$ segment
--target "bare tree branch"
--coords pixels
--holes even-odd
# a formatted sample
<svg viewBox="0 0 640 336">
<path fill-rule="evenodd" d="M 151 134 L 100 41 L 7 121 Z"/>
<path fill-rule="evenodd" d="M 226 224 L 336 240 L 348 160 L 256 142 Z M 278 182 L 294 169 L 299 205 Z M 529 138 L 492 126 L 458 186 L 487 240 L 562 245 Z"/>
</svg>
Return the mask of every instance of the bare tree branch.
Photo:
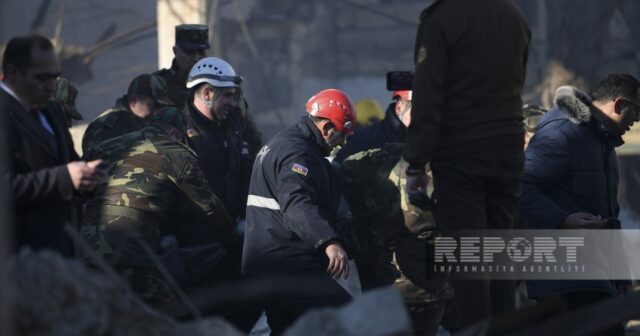
<svg viewBox="0 0 640 336">
<path fill-rule="evenodd" d="M 392 15 L 382 10 L 362 4 L 356 2 L 351 0 L 339 0 L 343 3 L 352 7 L 360 9 L 371 13 L 387 19 L 402 25 L 409 26 L 413 28 L 417 28 L 418 22 L 416 21 L 407 20 L 403 18 Z M 324 0 L 329 1 L 331 0 Z"/>
<path fill-rule="evenodd" d="M 233 5 L 235 6 L 236 18 L 237 21 L 240 26 L 242 34 L 249 48 L 253 58 L 258 63 L 258 67 L 259 71 L 265 82 L 269 82 L 266 67 L 259 53 L 250 31 L 248 25 L 243 19 L 239 5 L 238 0 L 234 0 Z M 279 109 L 274 109 L 277 118 L 279 122 L 282 126 L 286 126 L 287 124 L 284 117 Z M 268 92 L 269 96 L 277 96 L 272 92 L 273 88 L 269 85 L 267 85 L 263 87 L 265 87 Z"/>
<path fill-rule="evenodd" d="M 63 25 L 65 8 L 65 0 L 60 0 L 60 4 L 57 18 L 55 27 L 53 39 L 54 43 L 60 47 L 62 43 L 61 40 L 61 34 Z"/>
<path fill-rule="evenodd" d="M 147 30 L 155 28 L 157 24 L 157 20 L 152 20 L 132 28 L 126 31 L 116 34 L 109 38 L 93 46 L 88 50 L 84 56 L 83 61 L 86 65 L 87 64 L 91 63 L 95 57 L 109 50 L 119 43 L 134 35 Z"/>
<path fill-rule="evenodd" d="M 49 8 L 51 4 L 51 0 L 43 0 L 38 8 L 36 15 L 32 22 L 30 26 L 30 31 L 33 32 L 39 32 L 39 31 L 42 27 L 46 18 Z"/>
</svg>

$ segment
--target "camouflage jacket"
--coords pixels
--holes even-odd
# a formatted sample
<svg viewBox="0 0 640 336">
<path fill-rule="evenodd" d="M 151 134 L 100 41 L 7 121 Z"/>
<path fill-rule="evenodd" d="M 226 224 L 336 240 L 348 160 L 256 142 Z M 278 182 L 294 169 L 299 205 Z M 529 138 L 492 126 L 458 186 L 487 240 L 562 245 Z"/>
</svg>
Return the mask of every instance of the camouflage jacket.
<svg viewBox="0 0 640 336">
<path fill-rule="evenodd" d="M 116 101 L 116 105 L 112 108 L 107 110 L 101 114 L 93 121 L 89 124 L 83 136 L 82 142 L 83 158 L 88 159 L 97 158 L 92 153 L 99 144 L 116 137 L 142 129 L 146 123 L 144 119 L 137 116 L 128 108 L 126 96 L 123 96 Z"/>
<path fill-rule="evenodd" d="M 190 89 L 186 88 L 186 84 L 187 76 L 181 76 L 178 71 L 176 62 L 174 58 L 172 65 L 169 69 L 161 69 L 151 74 L 154 76 L 158 76 L 163 78 L 166 84 L 167 88 L 158 92 L 165 92 L 173 105 L 179 108 L 182 108 L 189 97 Z"/>
<path fill-rule="evenodd" d="M 169 99 L 176 108 L 181 109 L 185 107 L 187 100 L 191 97 L 190 89 L 186 88 L 186 82 L 187 78 L 180 75 L 177 69 L 177 65 L 174 59 L 171 68 L 167 69 L 162 69 L 153 73 L 153 75 L 162 77 L 166 83 L 167 87 L 165 90 L 160 90 L 160 92 L 166 92 Z M 245 134 L 245 145 L 248 151 L 249 157 L 253 160 L 262 146 L 261 134 L 253 117 L 249 112 L 249 106 L 240 88 L 237 95 L 238 117 L 242 124 L 243 133 Z"/>
<path fill-rule="evenodd" d="M 180 142 L 182 132 L 168 125 L 160 123 L 152 123 L 142 129 L 99 144 L 95 149 L 95 155 L 110 162 L 108 180 L 98 186 L 87 204 L 81 227 L 81 233 L 88 241 L 97 255 L 111 265 L 121 275 L 126 278 L 134 290 L 151 305 L 161 307 L 176 303 L 175 293 L 158 270 L 143 244 L 160 257 L 166 250 L 162 237 L 175 236 L 180 247 L 197 249 L 203 246 L 209 246 L 218 242 L 227 247 L 237 243 L 236 234 L 224 206 L 209 188 L 199 167 L 195 153 L 187 146 Z M 199 274 L 201 278 L 209 274 Z"/>
<path fill-rule="evenodd" d="M 121 136 L 98 145 L 96 155 L 111 163 L 108 169 L 109 179 L 97 187 L 95 192 L 86 205 L 86 211 L 83 221 L 83 231 L 94 245 L 99 255 L 115 264 L 148 267 L 153 265 L 133 239 L 136 235 L 147 243 L 154 251 L 158 251 L 160 236 L 175 235 L 181 245 L 205 243 L 215 239 L 222 243 L 233 243 L 235 236 L 228 214 L 217 197 L 211 192 L 199 167 L 195 153 L 187 146 L 177 141 L 180 132 L 170 127 L 154 123 L 138 131 Z"/>
</svg>

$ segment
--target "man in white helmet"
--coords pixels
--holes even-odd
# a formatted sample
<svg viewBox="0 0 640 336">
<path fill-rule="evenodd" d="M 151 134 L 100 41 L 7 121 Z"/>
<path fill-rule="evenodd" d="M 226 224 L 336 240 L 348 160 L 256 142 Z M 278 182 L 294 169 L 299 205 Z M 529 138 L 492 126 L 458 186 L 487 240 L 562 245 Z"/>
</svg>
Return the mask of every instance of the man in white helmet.
<svg viewBox="0 0 640 336">
<path fill-rule="evenodd" d="M 213 191 L 223 201 L 233 221 L 244 217 L 246 198 L 252 163 L 242 153 L 246 135 L 240 122 L 235 118 L 230 117 L 236 107 L 235 95 L 242 80 L 229 63 L 222 59 L 214 57 L 202 58 L 195 64 L 188 75 L 186 86 L 191 92 L 183 110 L 165 114 L 160 117 L 184 131 L 187 143 L 198 155 L 200 165 Z"/>
<path fill-rule="evenodd" d="M 242 123 L 236 118 L 231 117 L 237 103 L 236 93 L 242 80 L 229 63 L 222 59 L 214 57 L 200 59 L 193 67 L 187 76 L 186 86 L 190 91 L 183 109 L 165 109 L 153 118 L 167 122 L 182 130 L 185 142 L 197 155 L 199 165 L 211 189 L 222 202 L 234 223 L 244 216 L 252 163 L 242 155 L 243 144 L 246 140 Z M 227 246 L 226 274 L 230 281 L 240 278 L 240 268 L 242 245 L 239 241 L 235 246 Z M 233 321 L 240 329 L 248 326 L 238 324 L 248 323 L 249 330 L 255 322 L 251 312 L 241 321 Z"/>
<path fill-rule="evenodd" d="M 231 218 L 235 222 L 244 215 L 252 162 L 248 161 L 242 153 L 245 136 L 241 123 L 235 118 L 230 118 L 230 114 L 236 107 L 235 95 L 242 80 L 229 63 L 222 59 L 214 57 L 202 58 L 195 64 L 188 75 L 186 86 L 191 92 L 183 110 L 173 109 L 161 114 L 159 118 L 176 126 L 184 132 L 186 143 L 197 153 L 199 164 L 212 190 L 225 206 Z M 238 251 L 238 271 L 240 250 L 239 246 Z"/>
</svg>

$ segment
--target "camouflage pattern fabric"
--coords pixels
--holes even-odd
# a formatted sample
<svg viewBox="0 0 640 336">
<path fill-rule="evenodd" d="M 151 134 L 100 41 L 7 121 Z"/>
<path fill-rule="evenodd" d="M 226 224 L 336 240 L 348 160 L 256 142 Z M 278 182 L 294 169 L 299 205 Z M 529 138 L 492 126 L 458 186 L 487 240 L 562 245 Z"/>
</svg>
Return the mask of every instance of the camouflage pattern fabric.
<svg viewBox="0 0 640 336">
<path fill-rule="evenodd" d="M 149 303 L 164 302 L 173 297 L 172 291 L 138 241 L 142 241 L 156 253 L 161 254 L 160 238 L 174 234 L 181 245 L 201 244 L 216 240 L 223 244 L 233 244 L 236 238 L 229 216 L 219 200 L 210 190 L 198 165 L 197 159 L 193 151 L 172 136 L 182 134 L 178 130 L 160 123 L 154 123 L 138 131 L 121 136 L 99 144 L 95 149 L 95 155 L 111 163 L 108 168 L 109 179 L 97 187 L 95 192 L 86 205 L 86 210 L 81 227 L 81 233 L 93 247 L 95 252 L 129 280 L 135 290 Z"/>
<path fill-rule="evenodd" d="M 129 97 L 134 96 L 144 96 L 153 98 L 158 107 L 171 105 L 166 92 L 167 87 L 163 78 L 146 74 L 142 74 L 134 78 L 131 82 L 128 89 L 127 94 L 117 100 L 115 106 L 99 115 L 94 121 L 90 123 L 85 131 L 82 142 L 82 148 L 86 159 L 93 158 L 87 154 L 92 152 L 95 147 L 99 144 L 110 139 L 139 130 L 147 124 L 146 120 L 135 115 L 129 108 Z"/>
<path fill-rule="evenodd" d="M 523 126 L 525 131 L 530 133 L 534 133 L 537 125 L 540 119 L 547 111 L 546 109 L 539 105 L 534 105 L 524 104 L 523 107 Z"/>
<path fill-rule="evenodd" d="M 179 73 L 176 61 L 173 59 L 172 66 L 168 69 L 162 69 L 152 73 L 152 77 L 156 77 L 160 79 L 159 81 L 154 81 L 154 83 L 164 83 L 165 87 L 155 88 L 157 91 L 166 92 L 168 99 L 171 103 L 171 105 L 175 106 L 180 109 L 183 108 L 190 94 L 190 89 L 186 88 L 186 82 L 187 78 L 186 75 L 182 76 Z"/>
<path fill-rule="evenodd" d="M 89 124 L 83 136 L 82 142 L 83 158 L 89 160 L 97 158 L 94 153 L 97 146 L 102 143 L 113 138 L 133 132 L 142 129 L 146 124 L 145 120 L 137 116 L 129 109 L 127 101 L 127 96 L 125 95 L 118 100 L 113 108 L 109 109 L 102 113 L 93 121 Z"/>
<path fill-rule="evenodd" d="M 342 163 L 340 170 L 342 178 L 343 194 L 349 204 L 353 217 L 352 232 L 359 247 L 360 253 L 375 270 L 375 282 L 379 285 L 392 285 L 398 288 L 408 304 L 423 304 L 444 299 L 450 295 L 446 278 L 441 277 L 431 278 L 427 277 L 427 251 L 437 234 L 432 212 L 422 210 L 409 203 L 406 193 L 406 161 L 401 160 L 403 144 L 395 143 L 386 145 L 381 148 L 358 153 L 351 156 Z M 434 190 L 431 185 L 428 190 Z M 369 258 L 370 254 L 376 257 Z"/>
<path fill-rule="evenodd" d="M 185 105 L 191 94 L 190 89 L 186 88 L 186 76 L 180 76 L 177 67 L 175 59 L 172 64 L 171 68 L 157 71 L 151 75 L 163 78 L 157 83 L 165 83 L 166 88 L 157 90 L 160 92 L 166 92 L 168 99 L 172 105 L 181 110 Z M 262 146 L 261 134 L 253 117 L 249 111 L 249 105 L 240 89 L 236 95 L 239 119 L 242 123 L 244 131 L 249 157 L 253 160 Z"/>
<path fill-rule="evenodd" d="M 83 118 L 76 108 L 76 99 L 78 94 L 78 90 L 67 80 L 61 77 L 58 77 L 56 87 L 55 97 L 61 104 L 61 108 L 65 114 L 65 120 L 67 128 L 72 126 L 72 120 L 83 120 Z"/>
<path fill-rule="evenodd" d="M 394 241 L 407 234 L 412 234 L 419 237 L 426 238 L 435 227 L 435 223 L 432 213 L 424 211 L 410 203 L 406 191 L 406 170 L 408 163 L 401 158 L 403 144 L 395 143 L 386 145 L 379 149 L 374 149 L 354 154 L 342 163 L 340 170 L 343 185 L 344 195 L 349 204 L 354 216 L 362 218 L 364 222 L 378 224 L 376 231 L 383 245 L 392 246 Z M 431 182 L 427 191 L 432 193 L 433 187 Z M 405 225 L 386 225 L 386 223 L 402 223 Z"/>
<path fill-rule="evenodd" d="M 168 88 L 164 78 L 159 76 L 154 76 L 147 74 L 142 74 L 133 79 L 128 88 L 127 95 L 137 95 L 151 97 L 157 104 L 165 106 L 173 105 L 172 101 L 169 99 L 167 90 Z"/>
</svg>

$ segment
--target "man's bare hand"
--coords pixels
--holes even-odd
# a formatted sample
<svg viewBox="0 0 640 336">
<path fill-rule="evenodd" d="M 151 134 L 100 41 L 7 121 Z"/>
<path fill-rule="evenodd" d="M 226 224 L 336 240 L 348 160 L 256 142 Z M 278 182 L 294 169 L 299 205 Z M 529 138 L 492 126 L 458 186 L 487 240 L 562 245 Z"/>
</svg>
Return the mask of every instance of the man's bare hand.
<svg viewBox="0 0 640 336">
<path fill-rule="evenodd" d="M 73 186 L 75 190 L 83 192 L 92 191 L 105 175 L 105 172 L 98 167 L 103 161 L 99 159 L 90 162 L 78 161 L 71 162 L 67 164 L 67 168 L 72 181 Z"/>
<path fill-rule="evenodd" d="M 329 264 L 327 269 L 327 273 L 334 278 L 337 279 L 341 277 L 347 279 L 349 274 L 349 266 L 347 253 L 345 251 L 340 245 L 336 243 L 332 243 L 326 247 L 325 252 L 329 260 Z"/>
<path fill-rule="evenodd" d="M 560 228 L 565 229 L 596 229 L 605 228 L 607 224 L 607 219 L 602 219 L 601 216 L 596 216 L 592 214 L 580 212 L 578 212 L 570 215 L 564 220 L 560 227 Z"/>
</svg>

